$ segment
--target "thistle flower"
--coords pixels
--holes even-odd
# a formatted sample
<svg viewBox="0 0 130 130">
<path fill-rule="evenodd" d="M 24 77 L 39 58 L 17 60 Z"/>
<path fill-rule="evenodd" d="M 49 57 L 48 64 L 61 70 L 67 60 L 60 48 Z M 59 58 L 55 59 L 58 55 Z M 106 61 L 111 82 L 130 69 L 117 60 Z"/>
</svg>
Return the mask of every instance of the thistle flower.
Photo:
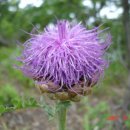
<svg viewBox="0 0 130 130">
<path fill-rule="evenodd" d="M 95 27 L 95 28 L 91 30 L 87 30 L 81 23 L 77 24 L 72 24 L 67 21 L 63 20 L 62 21 L 58 21 L 56 25 L 52 27 L 47 26 L 44 31 L 37 35 L 31 34 L 31 38 L 24 43 L 24 49 L 21 56 L 19 60 L 24 64 L 20 68 L 24 74 L 31 78 L 35 80 L 38 85 L 46 90 L 46 92 L 50 92 L 54 93 L 59 92 L 64 92 L 83 95 L 89 87 L 91 87 L 96 84 L 99 80 L 108 64 L 107 60 L 104 57 L 105 52 L 111 43 L 111 38 L 110 34 L 106 34 L 106 36 L 104 39 L 101 35 L 104 31 L 99 30 L 99 27 Z"/>
</svg>

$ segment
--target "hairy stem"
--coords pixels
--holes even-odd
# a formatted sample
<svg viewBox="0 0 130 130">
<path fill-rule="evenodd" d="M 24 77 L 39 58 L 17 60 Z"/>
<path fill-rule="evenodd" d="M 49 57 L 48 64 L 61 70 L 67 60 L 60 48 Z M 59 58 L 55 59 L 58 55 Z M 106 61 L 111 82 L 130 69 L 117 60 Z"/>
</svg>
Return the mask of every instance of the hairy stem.
<svg viewBox="0 0 130 130">
<path fill-rule="evenodd" d="M 71 102 L 67 101 L 62 102 L 64 101 L 60 101 L 59 105 L 58 116 L 58 130 L 66 130 L 66 119 L 68 106 L 71 104 L 69 103 Z"/>
</svg>

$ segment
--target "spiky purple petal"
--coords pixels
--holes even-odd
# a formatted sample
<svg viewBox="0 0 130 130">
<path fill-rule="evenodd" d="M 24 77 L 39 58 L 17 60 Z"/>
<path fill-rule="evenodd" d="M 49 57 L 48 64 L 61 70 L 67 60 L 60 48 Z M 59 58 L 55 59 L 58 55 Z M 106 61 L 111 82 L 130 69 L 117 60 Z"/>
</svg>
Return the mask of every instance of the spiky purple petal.
<svg viewBox="0 0 130 130">
<path fill-rule="evenodd" d="M 81 23 L 75 25 L 64 20 L 62 21 L 58 21 L 57 25 L 53 27 L 46 27 L 44 31 L 44 32 L 41 33 L 37 35 L 32 35 L 32 37 L 24 43 L 24 49 L 21 58 L 23 65 L 21 69 L 26 75 L 38 81 L 43 82 L 48 80 L 53 82 L 61 86 L 61 88 L 65 85 L 69 87 L 70 87 L 74 84 L 78 84 L 81 80 L 82 78 L 85 83 L 92 81 L 91 82 L 91 84 L 95 84 L 103 74 L 104 70 L 107 66 L 107 60 L 105 60 L 103 56 L 106 50 L 109 46 L 111 43 L 111 38 L 110 34 L 107 34 L 105 39 L 98 36 L 103 32 L 97 27 L 91 30 L 87 30 Z"/>
</svg>

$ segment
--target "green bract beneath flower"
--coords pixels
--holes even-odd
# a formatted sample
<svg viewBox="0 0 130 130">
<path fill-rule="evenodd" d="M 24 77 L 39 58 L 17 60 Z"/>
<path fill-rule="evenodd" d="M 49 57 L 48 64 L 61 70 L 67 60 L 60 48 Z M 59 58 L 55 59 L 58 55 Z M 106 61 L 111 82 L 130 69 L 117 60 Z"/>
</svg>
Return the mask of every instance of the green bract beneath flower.
<svg viewBox="0 0 130 130">
<path fill-rule="evenodd" d="M 47 93 L 47 95 L 51 98 L 49 99 L 55 100 L 59 100 L 64 101 L 68 100 L 75 101 L 75 102 L 80 101 L 81 97 L 84 96 L 91 94 L 92 90 L 91 92 L 91 87 L 84 87 L 84 88 L 76 86 L 73 87 L 74 90 L 73 91 L 70 89 L 69 89 L 66 91 L 62 89 L 62 91 L 58 90 L 60 91 L 56 92 L 49 91 L 49 89 L 50 87 L 52 91 L 53 86 L 54 88 L 58 87 L 54 85 L 54 84 L 50 82 L 47 84 L 36 84 L 36 86 L 42 94 Z"/>
</svg>

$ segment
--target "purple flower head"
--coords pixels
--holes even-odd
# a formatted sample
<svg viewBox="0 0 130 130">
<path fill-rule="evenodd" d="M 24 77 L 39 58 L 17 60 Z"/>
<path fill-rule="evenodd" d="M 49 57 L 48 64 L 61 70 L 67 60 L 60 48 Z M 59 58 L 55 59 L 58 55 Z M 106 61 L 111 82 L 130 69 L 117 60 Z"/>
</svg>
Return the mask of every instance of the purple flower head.
<svg viewBox="0 0 130 130">
<path fill-rule="evenodd" d="M 53 91 L 67 91 L 67 89 L 69 89 L 74 90 L 74 86 L 77 84 L 84 84 L 83 86 L 79 85 L 79 87 L 84 87 L 82 86 L 88 87 L 92 86 L 97 83 L 100 78 L 103 74 L 104 70 L 107 66 L 108 65 L 107 60 L 104 59 L 104 53 L 111 43 L 111 38 L 110 34 L 106 34 L 106 37 L 104 38 L 100 36 L 104 31 L 99 30 L 99 26 L 91 30 L 87 30 L 81 23 L 77 24 L 73 24 L 68 22 L 69 21 L 61 20 L 63 21 L 58 21 L 56 25 L 53 27 L 46 27 L 42 33 L 36 35 L 32 35 L 31 33 L 31 38 L 24 43 L 24 49 L 21 57 L 20 60 L 23 64 L 20 68 L 24 73 L 26 75 L 34 79 L 40 83 L 42 83 L 50 81 L 59 86 L 58 90 L 57 88 L 53 89 Z"/>
</svg>

